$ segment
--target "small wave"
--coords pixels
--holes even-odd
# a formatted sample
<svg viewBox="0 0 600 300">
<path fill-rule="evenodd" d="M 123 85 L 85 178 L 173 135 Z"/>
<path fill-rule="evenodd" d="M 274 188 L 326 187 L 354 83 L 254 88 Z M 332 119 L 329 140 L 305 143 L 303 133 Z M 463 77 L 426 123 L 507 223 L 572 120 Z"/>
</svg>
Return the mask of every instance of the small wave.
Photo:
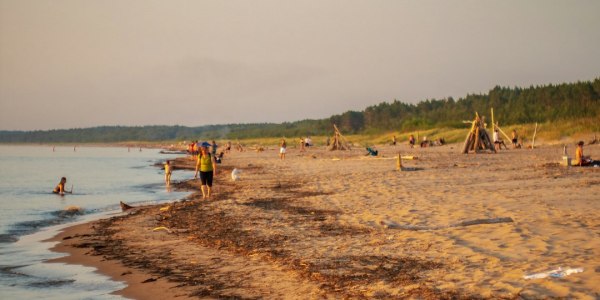
<svg viewBox="0 0 600 300">
<path fill-rule="evenodd" d="M 68 207 L 63 210 L 49 212 L 46 216 L 50 216 L 39 220 L 23 221 L 10 225 L 7 233 L 0 235 L 0 243 L 10 243 L 18 241 L 18 237 L 36 232 L 41 228 L 62 224 L 73 221 L 76 218 L 89 212 L 79 207 Z"/>
<path fill-rule="evenodd" d="M 59 211 L 55 211 L 51 213 L 52 215 L 57 216 L 57 217 L 62 219 L 75 217 L 76 216 L 83 215 L 85 214 L 85 210 L 78 206 L 69 206 L 64 209 Z"/>
<path fill-rule="evenodd" d="M 0 243 L 12 243 L 17 241 L 18 239 L 18 237 L 12 234 L 0 234 Z"/>
<path fill-rule="evenodd" d="M 31 276 L 18 271 L 16 270 L 26 266 L 28 265 L 22 265 L 12 266 L 2 265 L 4 266 L 0 266 L 0 274 L 7 275 L 10 277 L 31 277 Z"/>
<path fill-rule="evenodd" d="M 48 280 L 33 282 L 27 284 L 27 286 L 38 288 L 57 287 L 63 286 L 66 285 L 71 284 L 76 281 L 73 279 L 67 279 L 63 280 Z"/>
</svg>

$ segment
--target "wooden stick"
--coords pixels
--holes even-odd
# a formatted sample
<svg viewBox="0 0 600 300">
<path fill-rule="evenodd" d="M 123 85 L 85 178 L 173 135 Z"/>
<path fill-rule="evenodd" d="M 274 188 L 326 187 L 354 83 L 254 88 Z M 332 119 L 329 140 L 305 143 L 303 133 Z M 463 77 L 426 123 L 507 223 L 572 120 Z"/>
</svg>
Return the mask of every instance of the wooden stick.
<svg viewBox="0 0 600 300">
<path fill-rule="evenodd" d="M 480 145 L 480 138 L 479 125 L 476 129 L 475 136 L 475 138 L 474 149 L 473 149 L 476 153 L 479 149 Z"/>
<path fill-rule="evenodd" d="M 491 131 L 492 129 L 492 135 L 495 130 L 494 126 L 495 127 L 494 119 L 493 106 L 491 109 L 491 120 L 492 126 Z"/>
<path fill-rule="evenodd" d="M 537 121 L 535 127 L 532 141 L 532 145 L 531 148 L 534 149 L 535 143 L 535 139 L 537 132 L 538 124 Z"/>
<path fill-rule="evenodd" d="M 469 144 L 470 146 L 471 137 L 473 133 L 475 128 L 476 120 L 472 121 L 472 126 L 466 139 L 464 145 L 463 149 L 463 153 L 466 154 L 468 153 L 470 149 Z"/>
</svg>

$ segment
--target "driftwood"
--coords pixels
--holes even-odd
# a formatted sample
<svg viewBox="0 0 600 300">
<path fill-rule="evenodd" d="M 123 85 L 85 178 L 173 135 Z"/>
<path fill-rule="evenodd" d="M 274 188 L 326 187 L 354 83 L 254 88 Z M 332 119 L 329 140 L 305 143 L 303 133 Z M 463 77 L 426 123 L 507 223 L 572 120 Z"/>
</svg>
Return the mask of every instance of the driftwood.
<svg viewBox="0 0 600 300">
<path fill-rule="evenodd" d="M 496 152 L 494 145 L 490 138 L 490 137 L 485 128 L 484 124 L 482 120 L 476 112 L 476 116 L 472 124 L 471 129 L 467 135 L 462 152 L 462 153 L 467 154 L 472 151 L 477 152 L 484 150 L 488 150 L 494 153 Z"/>
<path fill-rule="evenodd" d="M 134 207 L 127 204 L 121 201 L 120 202 L 120 206 L 122 210 L 123 211 L 124 211 L 134 208 Z"/>
<path fill-rule="evenodd" d="M 381 225 L 388 229 L 395 229 L 416 231 L 429 230 L 438 230 L 450 228 L 471 226 L 476 225 L 489 224 L 508 223 L 512 223 L 515 221 L 509 217 L 498 217 L 500 218 L 478 219 L 465 221 L 445 226 L 425 226 L 407 225 L 399 224 L 396 222 L 389 220 L 384 220 L 380 221 L 380 225 Z"/>
<path fill-rule="evenodd" d="M 533 136 L 531 148 L 534 149 L 535 145 L 535 139 L 537 132 L 538 127 L 538 123 L 536 122 Z"/>
<path fill-rule="evenodd" d="M 335 150 L 350 150 L 350 147 L 348 142 L 347 141 L 340 132 L 336 125 L 335 124 L 333 125 L 334 129 L 334 135 L 330 145 L 329 144 L 328 150 L 332 151 Z"/>
</svg>

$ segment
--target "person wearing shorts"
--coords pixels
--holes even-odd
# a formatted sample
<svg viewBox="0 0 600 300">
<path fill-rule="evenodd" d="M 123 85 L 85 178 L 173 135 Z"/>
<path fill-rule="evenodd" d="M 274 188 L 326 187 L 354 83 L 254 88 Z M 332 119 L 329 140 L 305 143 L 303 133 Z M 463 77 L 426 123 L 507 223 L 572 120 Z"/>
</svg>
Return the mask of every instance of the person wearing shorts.
<svg viewBox="0 0 600 300">
<path fill-rule="evenodd" d="M 203 144 L 200 148 L 200 153 L 198 156 L 194 178 L 196 178 L 200 175 L 201 184 L 201 188 L 203 199 L 209 198 L 211 194 L 211 190 L 213 181 L 213 178 L 216 174 L 216 162 L 214 156 L 211 155 L 208 150 L 208 146 Z"/>
<path fill-rule="evenodd" d="M 279 156 L 280 154 L 280 159 L 283 160 L 285 159 L 286 150 L 287 146 L 285 139 L 282 139 L 280 145 L 280 151 Z"/>
</svg>

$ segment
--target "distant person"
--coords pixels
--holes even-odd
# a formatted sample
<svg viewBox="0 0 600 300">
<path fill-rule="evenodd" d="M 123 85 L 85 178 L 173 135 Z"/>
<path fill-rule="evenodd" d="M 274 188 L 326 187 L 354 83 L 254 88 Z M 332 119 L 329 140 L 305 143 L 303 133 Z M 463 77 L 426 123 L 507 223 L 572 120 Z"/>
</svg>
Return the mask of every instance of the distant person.
<svg viewBox="0 0 600 300">
<path fill-rule="evenodd" d="M 194 153 L 194 146 L 195 142 L 191 142 L 193 143 L 188 144 L 187 150 L 188 154 L 193 155 Z"/>
<path fill-rule="evenodd" d="M 498 129 L 495 129 L 493 136 L 494 145 L 496 150 L 501 150 L 502 146 L 507 150 L 507 147 L 503 140 L 499 138 L 499 133 Z"/>
<path fill-rule="evenodd" d="M 215 140 L 212 140 L 211 148 L 211 152 L 212 156 L 216 157 L 216 156 L 218 145 L 217 145 Z"/>
<path fill-rule="evenodd" d="M 312 141 L 310 137 L 308 135 L 305 140 L 305 146 L 308 147 L 312 146 Z"/>
<path fill-rule="evenodd" d="M 169 159 L 167 160 L 164 166 L 165 176 L 165 182 L 167 186 L 170 186 L 172 170 Z"/>
<path fill-rule="evenodd" d="M 396 146 L 397 140 L 396 141 L 396 136 L 394 135 L 392 139 L 392 145 L 395 146 Z"/>
<path fill-rule="evenodd" d="M 211 195 L 211 190 L 213 181 L 213 177 L 216 176 L 217 171 L 215 158 L 209 153 L 208 149 L 209 143 L 203 143 L 200 149 L 200 153 L 198 156 L 194 178 L 197 178 L 200 174 L 201 186 L 201 190 L 203 195 L 203 199 L 209 198 Z"/>
<path fill-rule="evenodd" d="M 414 148 L 415 143 L 415 139 L 414 135 L 411 134 L 409 137 L 409 144 L 410 148 Z"/>
<path fill-rule="evenodd" d="M 583 141 L 579 141 L 577 145 L 576 151 L 575 154 L 575 160 L 574 160 L 572 165 L 577 166 L 592 166 L 592 165 L 596 166 L 600 166 L 600 161 L 596 161 L 592 160 L 590 156 L 584 156 L 583 149 L 584 142 Z"/>
<path fill-rule="evenodd" d="M 421 141 L 420 147 L 427 147 L 429 146 L 429 142 L 426 135 L 425 137 L 424 135 L 422 142 Z"/>
<path fill-rule="evenodd" d="M 279 155 L 281 160 L 284 160 L 285 158 L 285 157 L 287 146 L 285 139 L 282 139 L 280 143 L 280 150 Z"/>
<path fill-rule="evenodd" d="M 377 156 L 378 154 L 378 150 L 374 149 L 370 147 L 367 147 L 366 150 L 367 150 L 367 154 L 365 155 L 370 156 L 368 155 L 373 156 Z"/>
<path fill-rule="evenodd" d="M 232 144 L 231 141 L 228 141 L 226 145 L 225 152 L 226 153 L 230 153 Z"/>
<path fill-rule="evenodd" d="M 56 187 L 54 188 L 53 193 L 63 195 L 66 193 L 72 193 L 72 188 L 71 191 L 66 191 L 66 190 L 65 186 L 67 181 L 66 177 L 62 177 L 60 181 Z"/>
<path fill-rule="evenodd" d="M 516 131 L 516 130 L 513 129 L 512 132 L 512 141 L 513 147 L 514 149 L 519 148 L 521 148 L 521 146 L 518 142 L 518 135 Z"/>
<path fill-rule="evenodd" d="M 305 150 L 305 139 L 301 138 L 300 139 L 300 145 L 301 147 L 300 152 L 304 152 Z"/>
</svg>

